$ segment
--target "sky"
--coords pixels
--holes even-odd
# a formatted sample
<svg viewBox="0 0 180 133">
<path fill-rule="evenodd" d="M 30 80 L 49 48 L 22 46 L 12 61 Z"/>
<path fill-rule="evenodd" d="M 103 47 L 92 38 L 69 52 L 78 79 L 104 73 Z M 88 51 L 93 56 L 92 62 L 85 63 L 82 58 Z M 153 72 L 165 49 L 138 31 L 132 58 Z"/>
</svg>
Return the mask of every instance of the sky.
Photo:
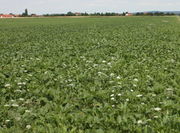
<svg viewBox="0 0 180 133">
<path fill-rule="evenodd" d="M 43 14 L 52 13 L 65 13 L 69 11 L 76 12 L 86 12 L 90 13 L 99 12 L 115 12 L 120 13 L 128 11 L 129 12 L 153 11 L 179 11 L 180 9 L 180 0 L 0 0 L 0 13 L 10 13 L 21 14 L 25 9 L 26 8 L 28 9 L 29 13 Z"/>
</svg>

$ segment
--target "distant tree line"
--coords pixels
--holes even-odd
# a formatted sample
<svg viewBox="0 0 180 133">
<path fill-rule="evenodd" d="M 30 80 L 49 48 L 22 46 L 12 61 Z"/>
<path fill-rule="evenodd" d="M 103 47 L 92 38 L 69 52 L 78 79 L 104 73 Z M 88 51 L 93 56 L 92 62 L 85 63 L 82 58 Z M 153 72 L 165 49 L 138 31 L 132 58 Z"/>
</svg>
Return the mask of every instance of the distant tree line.
<svg viewBox="0 0 180 133">
<path fill-rule="evenodd" d="M 162 12 L 161 12 L 138 12 L 133 15 L 138 16 L 171 16 L 176 14 L 169 12 L 166 13 Z"/>
<path fill-rule="evenodd" d="M 85 13 L 87 12 L 83 13 L 78 13 L 68 12 L 65 14 L 45 14 L 42 16 L 122 16 L 123 14 L 111 12 L 102 13 L 96 12 L 98 13 Z"/>
<path fill-rule="evenodd" d="M 158 12 L 142 12 L 130 13 L 126 12 L 120 13 L 111 12 L 101 13 L 100 12 L 90 13 L 84 12 L 86 13 L 76 13 L 70 12 L 64 13 L 58 14 L 60 13 L 54 14 L 47 14 L 41 15 L 46 17 L 51 16 L 51 17 L 55 16 L 53 17 L 58 16 L 165 16 L 180 15 L 180 14 L 176 14 L 172 12 L 162 12 L 156 11 Z M 28 9 L 24 9 L 26 10 L 20 15 L 18 16 L 23 17 L 39 17 L 39 15 L 34 14 L 30 14 L 29 16 L 28 11 Z M 15 15 L 11 13 L 10 13 L 10 15 Z"/>
<path fill-rule="evenodd" d="M 127 12 L 120 13 L 110 12 L 102 13 L 98 12 L 94 13 L 85 13 L 87 12 L 83 13 L 79 13 L 67 12 L 69 13 L 61 14 L 46 14 L 42 16 L 125 16 L 130 13 Z M 175 14 L 170 12 L 164 13 L 166 12 L 138 12 L 136 13 L 132 13 L 131 16 L 168 16 L 177 15 Z"/>
</svg>

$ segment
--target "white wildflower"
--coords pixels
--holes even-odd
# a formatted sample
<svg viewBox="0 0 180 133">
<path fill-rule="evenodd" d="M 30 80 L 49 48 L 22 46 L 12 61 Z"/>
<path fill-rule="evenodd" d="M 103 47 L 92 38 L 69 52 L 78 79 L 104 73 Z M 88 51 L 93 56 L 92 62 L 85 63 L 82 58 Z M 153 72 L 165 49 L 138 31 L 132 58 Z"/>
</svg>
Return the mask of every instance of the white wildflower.
<svg viewBox="0 0 180 133">
<path fill-rule="evenodd" d="M 4 107 L 10 107 L 10 105 L 9 104 L 5 104 Z"/>
<path fill-rule="evenodd" d="M 86 58 L 84 56 L 80 56 L 80 58 Z"/>
<path fill-rule="evenodd" d="M 103 59 L 102 63 L 106 63 L 105 59 L 104 61 Z"/>
<path fill-rule="evenodd" d="M 102 72 L 98 72 L 99 75 L 103 73 Z"/>
<path fill-rule="evenodd" d="M 112 96 L 111 100 L 115 100 L 114 96 L 113 98 Z"/>
<path fill-rule="evenodd" d="M 72 79 L 68 79 L 69 83 L 70 82 L 74 81 Z"/>
<path fill-rule="evenodd" d="M 149 75 L 146 76 L 150 79 L 151 79 L 153 78 Z"/>
<path fill-rule="evenodd" d="M 174 63 L 176 61 L 173 59 L 171 59 L 171 62 Z"/>
<path fill-rule="evenodd" d="M 141 104 L 143 105 L 146 104 L 142 102 Z"/>
<path fill-rule="evenodd" d="M 157 107 L 153 109 L 156 111 L 161 111 L 161 108 Z"/>
<path fill-rule="evenodd" d="M 117 79 L 121 79 L 121 77 L 119 76 L 117 76 Z"/>
<path fill-rule="evenodd" d="M 28 74 L 28 76 L 32 77 L 32 74 Z"/>
<path fill-rule="evenodd" d="M 26 128 L 29 129 L 31 128 L 31 125 L 26 125 Z"/>
<path fill-rule="evenodd" d="M 147 119 L 146 121 L 149 122 L 147 121 L 151 121 L 151 119 Z"/>
<path fill-rule="evenodd" d="M 23 84 L 22 82 L 20 82 L 16 84 L 20 85 L 24 85 Z"/>
<path fill-rule="evenodd" d="M 142 124 L 144 122 L 142 120 L 138 120 L 137 122 L 138 124 Z"/>
<path fill-rule="evenodd" d="M 131 89 L 130 91 L 132 92 L 135 91 Z"/>
<path fill-rule="evenodd" d="M 120 94 L 119 92 L 118 96 L 122 96 L 121 92 Z"/>
<path fill-rule="evenodd" d="M 155 95 L 157 94 L 152 94 L 153 97 L 157 96 Z"/>
<path fill-rule="evenodd" d="M 5 84 L 5 87 L 10 87 L 12 85 L 8 84 Z"/>
<path fill-rule="evenodd" d="M 136 78 L 135 77 L 134 81 L 138 82 L 138 79 Z"/>
<path fill-rule="evenodd" d="M 27 104 L 31 103 L 30 102 L 30 100 L 28 100 L 24 103 Z"/>
<path fill-rule="evenodd" d="M 129 100 L 130 99 L 126 99 L 127 103 Z"/>
<path fill-rule="evenodd" d="M 102 72 L 98 72 L 99 75 L 108 76 L 106 74 Z"/>
<path fill-rule="evenodd" d="M 169 91 L 173 91 L 173 89 L 172 88 L 168 88 L 165 90 Z"/>
<path fill-rule="evenodd" d="M 72 84 L 67 85 L 73 87 L 76 85 Z"/>
<path fill-rule="evenodd" d="M 92 61 L 91 60 L 87 60 L 86 63 L 92 63 Z"/>
<path fill-rule="evenodd" d="M 15 100 L 10 100 L 11 102 L 15 102 Z"/>
<path fill-rule="evenodd" d="M 19 107 L 19 105 L 15 103 L 11 105 L 14 107 Z"/>
<path fill-rule="evenodd" d="M 115 107 L 115 105 L 112 105 L 112 107 Z"/>
<path fill-rule="evenodd" d="M 106 64 L 111 65 L 110 61 L 109 63 Z"/>
<path fill-rule="evenodd" d="M 144 95 L 138 94 L 140 95 L 136 95 L 136 97 L 142 97 Z"/>
<path fill-rule="evenodd" d="M 22 88 L 22 86 L 20 85 L 17 87 Z"/>
<path fill-rule="evenodd" d="M 155 116 L 153 117 L 157 119 L 158 117 L 159 116 Z"/>
<path fill-rule="evenodd" d="M 25 110 L 26 113 L 30 113 L 32 111 L 28 110 Z"/>
<path fill-rule="evenodd" d="M 46 74 L 49 72 L 47 71 L 45 72 L 43 73 Z"/>
<path fill-rule="evenodd" d="M 6 123 L 10 122 L 10 120 L 5 120 Z"/>
<path fill-rule="evenodd" d="M 112 97 L 114 97 L 114 94 L 109 95 Z"/>
<path fill-rule="evenodd" d="M 110 75 L 111 77 L 115 75 L 116 74 L 112 73 Z"/>
<path fill-rule="evenodd" d="M 109 81 L 109 83 L 114 83 L 114 81 Z"/>
<path fill-rule="evenodd" d="M 133 87 L 137 87 L 137 85 L 135 84 L 133 84 Z"/>
<path fill-rule="evenodd" d="M 24 101 L 24 98 L 19 98 L 20 101 Z"/>
<path fill-rule="evenodd" d="M 111 57 L 112 60 L 115 60 L 115 57 Z"/>
</svg>

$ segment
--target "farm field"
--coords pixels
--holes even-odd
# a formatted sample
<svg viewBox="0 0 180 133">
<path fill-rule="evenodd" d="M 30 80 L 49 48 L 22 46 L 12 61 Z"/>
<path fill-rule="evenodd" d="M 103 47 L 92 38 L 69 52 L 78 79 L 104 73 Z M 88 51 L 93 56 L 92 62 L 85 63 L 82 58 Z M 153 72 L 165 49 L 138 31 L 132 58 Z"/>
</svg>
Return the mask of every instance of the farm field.
<svg viewBox="0 0 180 133">
<path fill-rule="evenodd" d="M 93 17 L 91 18 L 40 18 L 6 19 L 0 19 L 0 132 L 5 133 L 72 133 L 128 133 L 132 132 L 139 133 L 180 133 L 180 22 L 178 17 L 123 17 L 103 18 Z"/>
</svg>

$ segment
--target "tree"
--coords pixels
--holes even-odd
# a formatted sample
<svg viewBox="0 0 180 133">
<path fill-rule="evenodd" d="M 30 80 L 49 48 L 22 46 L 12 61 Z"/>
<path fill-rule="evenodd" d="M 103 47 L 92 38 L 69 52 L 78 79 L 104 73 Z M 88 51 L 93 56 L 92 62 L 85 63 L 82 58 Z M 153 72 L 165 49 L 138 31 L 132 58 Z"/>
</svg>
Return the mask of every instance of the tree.
<svg viewBox="0 0 180 133">
<path fill-rule="evenodd" d="M 69 12 L 65 15 L 68 16 L 77 16 L 73 13 L 71 12 Z"/>
<path fill-rule="evenodd" d="M 22 15 L 23 16 L 28 16 L 28 10 L 26 8 L 25 11 Z"/>
<path fill-rule="evenodd" d="M 125 16 L 127 14 L 124 12 L 123 11 L 122 16 Z"/>
<path fill-rule="evenodd" d="M 28 16 L 28 11 L 29 10 L 25 9 L 25 15 Z"/>
</svg>

